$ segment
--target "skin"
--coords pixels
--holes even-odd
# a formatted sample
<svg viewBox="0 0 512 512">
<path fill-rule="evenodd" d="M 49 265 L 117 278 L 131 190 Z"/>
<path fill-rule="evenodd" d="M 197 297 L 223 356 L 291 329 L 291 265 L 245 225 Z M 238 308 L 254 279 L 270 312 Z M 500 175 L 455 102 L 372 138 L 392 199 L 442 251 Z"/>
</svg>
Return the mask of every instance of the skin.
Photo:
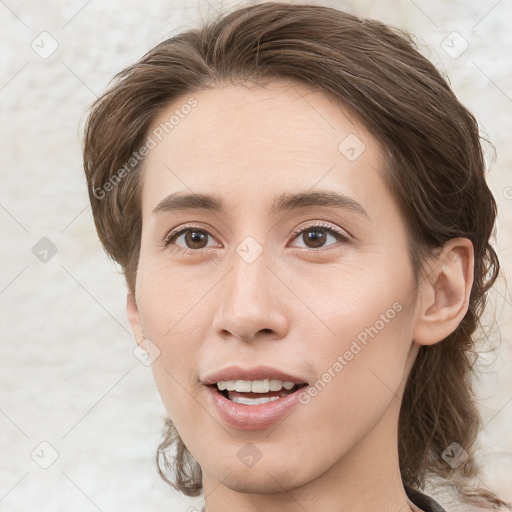
<svg viewBox="0 0 512 512">
<path fill-rule="evenodd" d="M 417 510 L 406 497 L 399 472 L 397 448 L 397 424 L 404 385 L 420 346 L 436 343 L 452 332 L 466 314 L 473 275 L 473 251 L 469 239 L 451 239 L 441 250 L 439 258 L 426 261 L 426 276 L 417 288 L 406 246 L 405 224 L 396 202 L 383 182 L 383 148 L 348 108 L 342 110 L 325 96 L 302 85 L 274 81 L 263 87 L 255 84 L 229 85 L 193 94 L 199 104 L 147 155 L 144 167 L 142 199 L 143 230 L 135 296 L 128 293 L 127 312 L 136 341 L 147 349 L 148 339 L 161 350 L 151 367 L 160 395 L 186 446 L 201 466 L 207 512 L 320 510 L 393 511 Z M 248 368 L 258 365 L 275 366 L 314 383 L 346 352 L 357 335 L 373 324 L 397 302 L 403 307 L 308 404 L 295 406 L 282 422 L 271 428 L 247 432 L 224 424 L 206 399 L 202 377 L 233 364 Z M 269 208 L 274 197 L 282 193 L 308 192 L 328 189 L 345 194 L 361 204 L 369 217 L 331 207 L 317 206 L 273 215 Z M 151 213 L 155 206 L 170 193 L 180 192 L 217 194 L 227 205 L 225 213 L 198 210 Z M 196 243 L 189 255 L 184 234 L 166 248 L 162 241 L 171 230 L 191 222 L 209 233 L 202 247 Z M 350 235 L 347 243 L 324 231 L 325 243 L 320 247 L 308 241 L 308 231 L 293 235 L 294 228 L 308 229 L 314 221 L 321 221 Z M 354 133 L 367 148 L 352 162 L 338 150 L 339 143 Z M 235 251 L 247 236 L 253 236 L 264 252 L 250 264 Z M 262 456 L 253 467 L 246 467 L 236 455 L 250 441 Z M 151 129 L 168 119 L 189 98 L 185 96 L 161 112 Z"/>
</svg>

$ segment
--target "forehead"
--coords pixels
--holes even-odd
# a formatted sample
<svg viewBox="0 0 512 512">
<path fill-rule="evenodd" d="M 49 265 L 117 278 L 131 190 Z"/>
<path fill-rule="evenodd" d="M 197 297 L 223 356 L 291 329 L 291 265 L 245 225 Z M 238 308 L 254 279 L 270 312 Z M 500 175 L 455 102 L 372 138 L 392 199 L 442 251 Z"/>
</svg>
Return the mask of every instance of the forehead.
<svg viewBox="0 0 512 512">
<path fill-rule="evenodd" d="M 384 184 L 380 176 L 383 165 L 380 145 L 349 108 L 342 108 L 323 94 L 304 85 L 290 82 L 272 82 L 264 86 L 253 84 L 228 85 L 183 96 L 161 111 L 150 127 L 149 134 L 156 144 L 145 158 L 143 184 L 143 215 L 147 215 L 159 200 L 171 192 L 214 193 L 227 196 L 226 203 L 240 201 L 246 195 L 260 203 L 281 193 L 304 191 L 318 187 L 358 196 L 360 201 L 368 200 L 369 189 L 377 192 Z"/>
</svg>

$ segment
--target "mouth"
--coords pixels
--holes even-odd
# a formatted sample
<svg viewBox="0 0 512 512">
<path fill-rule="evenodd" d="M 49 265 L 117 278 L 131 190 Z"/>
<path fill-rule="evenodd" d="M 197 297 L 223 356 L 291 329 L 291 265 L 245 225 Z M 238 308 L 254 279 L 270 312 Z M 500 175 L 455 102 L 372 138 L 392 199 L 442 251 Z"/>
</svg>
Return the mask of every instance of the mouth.
<svg viewBox="0 0 512 512">
<path fill-rule="evenodd" d="M 298 403 L 302 388 L 308 386 L 307 382 L 302 378 L 291 375 L 270 367 L 259 367 L 249 370 L 245 370 L 239 367 L 231 367 L 206 377 L 202 381 L 208 391 L 207 398 L 219 418 L 225 423 L 234 428 L 245 430 L 258 430 L 268 428 L 283 421 L 286 417 Z"/>
<path fill-rule="evenodd" d="M 253 406 L 267 403 L 281 399 L 294 393 L 308 384 L 306 383 L 296 383 L 289 381 L 283 381 L 276 379 L 267 379 L 260 380 L 232 380 L 220 381 L 210 386 L 226 399 L 238 404 Z"/>
</svg>

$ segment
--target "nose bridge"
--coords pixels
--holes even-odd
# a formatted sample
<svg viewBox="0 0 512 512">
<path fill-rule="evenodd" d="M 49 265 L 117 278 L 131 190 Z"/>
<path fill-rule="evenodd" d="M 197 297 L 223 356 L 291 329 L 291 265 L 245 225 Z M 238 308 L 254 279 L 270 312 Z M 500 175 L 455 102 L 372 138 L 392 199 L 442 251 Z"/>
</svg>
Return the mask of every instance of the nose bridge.
<svg viewBox="0 0 512 512">
<path fill-rule="evenodd" d="M 284 315 L 284 309 L 280 305 L 276 283 L 272 283 L 272 273 L 269 268 L 271 261 L 270 254 L 251 237 L 247 237 L 233 252 L 230 263 L 230 270 L 225 277 L 214 326 L 217 333 L 225 336 L 229 333 L 238 338 L 248 340 L 252 339 L 261 331 L 272 332 L 279 337 L 283 335 L 286 328 L 286 319 Z"/>
</svg>

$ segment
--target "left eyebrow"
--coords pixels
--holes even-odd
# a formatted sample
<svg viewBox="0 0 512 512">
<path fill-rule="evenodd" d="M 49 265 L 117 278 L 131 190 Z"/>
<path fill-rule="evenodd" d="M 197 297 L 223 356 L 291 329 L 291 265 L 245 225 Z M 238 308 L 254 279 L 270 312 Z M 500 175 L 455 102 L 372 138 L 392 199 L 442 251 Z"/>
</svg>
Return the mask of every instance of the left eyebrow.
<svg viewBox="0 0 512 512">
<path fill-rule="evenodd" d="M 275 197 L 271 209 L 272 214 L 277 215 L 283 212 L 287 211 L 315 206 L 323 206 L 336 208 L 351 211 L 369 219 L 369 217 L 362 205 L 349 196 L 333 191 L 315 191 L 316 192 L 288 193 L 284 193 L 279 196 Z M 169 195 L 159 202 L 157 206 L 152 210 L 152 214 L 154 215 L 160 212 L 169 212 L 179 210 L 207 210 L 222 213 L 225 209 L 224 204 L 220 198 L 206 194 L 185 194 L 177 192 Z"/>
<path fill-rule="evenodd" d="M 369 219 L 369 217 L 362 205 L 352 198 L 344 194 L 332 191 L 315 191 L 317 192 L 294 193 L 295 194 L 284 193 L 275 198 L 272 207 L 272 214 L 278 214 L 284 211 L 289 211 L 294 209 L 305 208 L 313 206 L 324 206 L 347 210 L 351 211 Z"/>
</svg>

